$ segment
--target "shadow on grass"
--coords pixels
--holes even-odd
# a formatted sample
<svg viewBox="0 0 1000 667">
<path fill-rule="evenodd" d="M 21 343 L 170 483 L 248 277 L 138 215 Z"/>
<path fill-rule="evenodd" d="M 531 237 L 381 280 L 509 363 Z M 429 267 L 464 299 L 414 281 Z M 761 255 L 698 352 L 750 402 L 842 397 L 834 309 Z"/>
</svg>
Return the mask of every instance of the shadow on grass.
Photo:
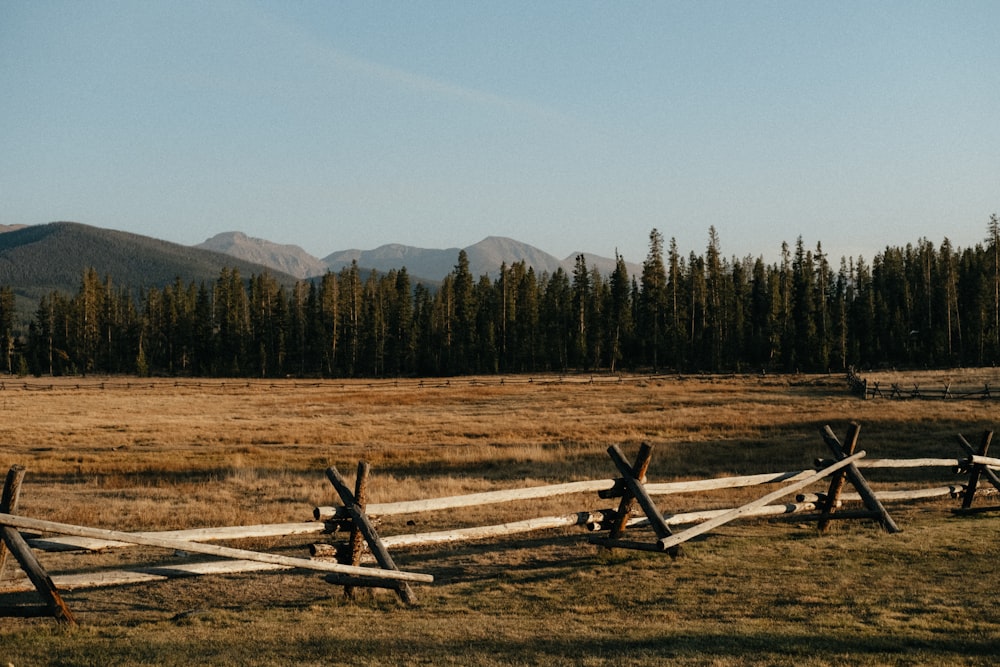
<svg viewBox="0 0 1000 667">
<path fill-rule="evenodd" d="M 990 664 L 1000 648 L 998 640 L 955 637 L 916 639 L 907 637 L 827 635 L 776 632 L 748 633 L 736 631 L 677 632 L 663 626 L 657 636 L 634 637 L 625 629 L 619 634 L 588 635 L 559 637 L 527 635 L 506 636 L 501 622 L 491 635 L 442 638 L 401 632 L 395 637 L 379 636 L 367 637 L 364 627 L 352 633 L 339 632 L 332 636 L 297 637 L 294 641 L 278 642 L 230 631 L 218 633 L 214 638 L 176 638 L 168 644 L 133 633 L 125 643 L 94 636 L 54 637 L 56 650 L 48 652 L 45 664 L 58 665 L 96 664 L 95 659 L 108 664 L 217 664 L 482 665 L 566 665 L 591 664 L 638 665 L 677 664 L 857 665 L 936 664 Z M 32 657 L 15 651 L 6 657 L 15 661 Z"/>
</svg>

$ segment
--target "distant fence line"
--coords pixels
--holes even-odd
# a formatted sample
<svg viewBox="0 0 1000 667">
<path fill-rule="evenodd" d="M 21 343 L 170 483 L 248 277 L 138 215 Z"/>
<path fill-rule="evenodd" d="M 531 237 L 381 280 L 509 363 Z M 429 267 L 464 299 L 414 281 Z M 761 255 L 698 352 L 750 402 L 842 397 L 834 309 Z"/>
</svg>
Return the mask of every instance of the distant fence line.
<svg viewBox="0 0 1000 667">
<path fill-rule="evenodd" d="M 914 382 L 911 387 L 905 387 L 900 383 L 888 383 L 889 387 L 884 387 L 882 381 L 871 381 L 858 375 L 854 368 L 849 368 L 847 378 L 848 384 L 852 393 L 866 400 L 881 398 L 894 400 L 933 399 L 941 400 L 972 399 L 988 400 L 996 397 L 988 382 L 983 383 L 983 388 L 973 388 L 972 386 L 956 387 L 950 382 L 945 382 L 940 389 L 929 389 Z"/>
<path fill-rule="evenodd" d="M 521 385 L 604 385 L 637 384 L 670 380 L 702 378 L 706 376 L 650 375 L 564 375 L 536 376 L 473 377 L 376 379 L 369 380 L 357 379 L 292 380 L 254 379 L 175 379 L 144 380 L 140 378 L 94 380 L 63 378 L 55 382 L 15 380 L 0 381 L 0 391 L 9 390 L 37 391 L 78 390 L 145 389 L 174 388 L 227 390 L 246 389 L 298 389 L 319 388 L 342 389 L 365 389 L 404 388 L 411 389 L 459 387 Z"/>
</svg>

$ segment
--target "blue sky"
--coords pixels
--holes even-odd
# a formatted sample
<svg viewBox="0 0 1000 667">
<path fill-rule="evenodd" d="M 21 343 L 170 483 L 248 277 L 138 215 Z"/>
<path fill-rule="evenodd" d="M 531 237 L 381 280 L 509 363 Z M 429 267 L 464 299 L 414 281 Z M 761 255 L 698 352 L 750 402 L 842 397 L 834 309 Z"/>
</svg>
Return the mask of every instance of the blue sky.
<svg viewBox="0 0 1000 667">
<path fill-rule="evenodd" d="M 830 256 L 873 256 L 882 248 L 927 238 L 966 247 L 983 240 L 989 216 L 1000 208 L 1000 2 L 989 1 L 703 2 L 431 2 L 249 2 L 0 0 L 0 225 L 72 220 L 194 245 L 217 233 L 237 230 L 324 256 L 336 250 L 400 243 L 427 248 L 468 246 L 489 235 L 513 237 L 561 257 L 580 250 L 642 262 L 652 227 L 677 240 L 682 252 L 703 252 L 714 224 L 726 256 L 777 258 L 782 242 L 821 243 Z"/>
</svg>

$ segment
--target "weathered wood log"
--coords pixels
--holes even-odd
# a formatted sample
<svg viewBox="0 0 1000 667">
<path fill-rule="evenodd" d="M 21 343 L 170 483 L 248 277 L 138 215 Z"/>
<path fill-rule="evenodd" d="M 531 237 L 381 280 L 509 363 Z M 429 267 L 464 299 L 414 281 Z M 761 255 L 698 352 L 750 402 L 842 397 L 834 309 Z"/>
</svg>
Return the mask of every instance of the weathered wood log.
<svg viewBox="0 0 1000 667">
<path fill-rule="evenodd" d="M 575 526 L 582 526 L 604 519 L 603 513 L 599 512 L 584 512 L 562 515 L 536 518 L 488 526 L 480 526 L 422 533 L 390 535 L 382 538 L 383 543 L 388 547 L 396 548 L 407 547 L 500 537 L 536 531 Z"/>
<path fill-rule="evenodd" d="M 0 513 L 0 525 L 75 536 L 117 541 L 141 545 L 230 558 L 258 561 L 297 568 L 378 577 L 406 582 L 434 582 L 431 575 L 386 569 L 360 568 L 268 553 L 251 551 L 241 549 L 111 530 L 92 528 Z"/>
<path fill-rule="evenodd" d="M 45 602 L 52 616 L 60 621 L 73 626 L 77 624 L 74 616 L 59 593 L 51 578 L 37 560 L 28 545 L 13 527 L 5 525 L 0 528 L 0 537 L 6 544 L 8 548 Z"/>
<path fill-rule="evenodd" d="M 281 537 L 329 532 L 327 522 L 311 522 L 220 527 L 214 527 L 164 531 L 142 531 L 129 534 L 135 535 L 180 540 L 188 542 L 220 541 L 253 538 Z M 29 544 L 36 548 L 53 551 L 60 550 L 86 550 L 99 551 L 104 549 L 130 547 L 134 544 L 119 541 L 68 536 L 70 537 L 49 537 L 28 539 Z"/>
<path fill-rule="evenodd" d="M 622 478 L 620 478 L 615 480 L 613 487 L 609 489 L 598 490 L 598 497 L 605 499 L 621 498 L 627 491 L 627 486 Z"/>
<path fill-rule="evenodd" d="M 509 489 L 446 497 L 388 503 L 369 503 L 366 508 L 366 513 L 370 516 L 389 516 L 491 504 L 543 498 L 578 493 L 589 493 L 612 487 L 616 481 L 614 479 L 575 482 L 518 489 Z M 346 508 L 341 506 L 321 506 L 314 508 L 313 515 L 318 520 L 325 520 L 337 517 L 350 517 Z"/>
<path fill-rule="evenodd" d="M 2 492 L 0 495 L 0 512 L 11 513 L 17 513 L 19 502 L 21 487 L 26 470 L 24 466 L 18 465 L 14 465 L 9 469 Z M 4 573 L 8 555 L 8 550 L 5 542 L 0 539 L 0 579 L 2 579 Z"/>
<path fill-rule="evenodd" d="M 818 506 L 813 502 L 805 502 L 780 505 L 768 505 L 752 509 L 742 515 L 742 518 L 753 518 L 768 517 L 800 513 L 815 510 Z M 663 519 L 670 526 L 699 523 L 720 516 L 733 510 L 731 507 L 726 509 L 706 510 L 674 514 L 664 514 Z M 648 525 L 648 519 L 644 517 L 628 520 L 629 527 L 642 527 Z"/>
<path fill-rule="evenodd" d="M 356 527 L 360 530 L 379 565 L 387 571 L 395 571 L 397 567 L 374 526 L 365 513 L 359 506 L 346 481 L 335 467 L 331 466 L 326 469 L 326 475 L 340 496 L 351 516 Z M 405 581 L 401 581 L 396 589 L 399 596 L 406 604 L 415 604 L 416 598 L 412 589 Z"/>
<path fill-rule="evenodd" d="M 772 502 L 820 480 L 848 466 L 855 461 L 865 456 L 865 452 L 861 451 L 834 464 L 805 479 L 792 483 L 741 507 L 729 511 L 677 534 L 660 540 L 663 551 L 743 516 L 760 507 L 768 505 Z"/>
<path fill-rule="evenodd" d="M 644 485 L 648 494 L 652 496 L 746 487 L 766 484 L 796 481 L 815 474 L 816 470 L 800 470 L 794 471 L 770 473 L 742 476 L 724 477 L 709 479 L 659 483 L 648 483 Z"/>
<path fill-rule="evenodd" d="M 885 530 L 890 533 L 897 533 L 901 530 L 894 521 L 877 497 L 857 467 L 852 462 L 846 469 L 847 477 L 860 495 L 865 506 L 870 510 L 879 512 L 881 516 L 880 522 Z M 821 431 L 821 435 L 831 451 L 838 460 L 843 460 L 847 458 L 844 449 L 828 424 Z"/>
<path fill-rule="evenodd" d="M 335 545 L 323 543 L 315 543 L 310 545 L 309 546 L 310 556 L 314 558 L 322 558 L 337 559 L 342 551 Z"/>
<path fill-rule="evenodd" d="M 234 574 L 292 569 L 286 566 L 245 560 L 223 560 L 194 563 L 185 563 L 170 565 L 141 567 L 119 570 L 108 570 L 71 574 L 55 574 L 50 576 L 59 590 L 73 590 L 157 582 L 175 578 L 227 574 Z M 0 583 L 0 593 L 6 593 L 30 591 L 33 587 L 28 580 L 22 579 Z"/>
<path fill-rule="evenodd" d="M 953 468 L 963 461 L 952 458 L 918 458 L 916 459 L 863 459 L 856 464 L 859 469 L 880 469 L 930 467 L 942 467 Z M 821 459 L 814 460 L 815 465 L 819 468 L 825 467 L 833 463 L 835 459 Z"/>
<path fill-rule="evenodd" d="M 766 473 L 760 474 L 674 482 L 648 483 L 644 485 L 648 494 L 652 496 L 735 488 L 796 480 L 817 472 L 813 470 L 801 470 L 797 471 Z M 599 497 L 607 499 L 621 497 L 625 486 L 624 482 L 620 477 L 613 488 L 598 492 Z"/>
<path fill-rule="evenodd" d="M 987 466 L 995 468 L 1000 468 L 1000 459 L 992 457 L 973 455 L 969 457 L 968 461 L 973 464 Z"/>
<path fill-rule="evenodd" d="M 964 485 L 951 485 L 947 486 L 922 489 L 880 491 L 878 495 L 881 501 L 896 501 L 915 500 L 938 497 L 949 496 L 954 497 L 961 494 L 964 490 Z M 795 497 L 797 502 L 820 502 L 827 497 L 825 493 L 814 493 L 812 494 L 799 494 Z M 845 502 L 862 500 L 859 493 L 842 493 L 839 498 Z"/>
</svg>

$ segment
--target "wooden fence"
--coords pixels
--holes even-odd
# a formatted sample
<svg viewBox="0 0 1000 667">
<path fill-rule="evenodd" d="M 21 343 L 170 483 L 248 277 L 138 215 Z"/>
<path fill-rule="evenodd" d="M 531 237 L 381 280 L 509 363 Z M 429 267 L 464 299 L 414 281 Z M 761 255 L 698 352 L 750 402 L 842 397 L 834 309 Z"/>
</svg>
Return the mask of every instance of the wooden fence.
<svg viewBox="0 0 1000 667">
<path fill-rule="evenodd" d="M 962 499 L 958 513 L 1000 511 L 1000 507 L 973 506 L 973 501 L 1000 489 L 1000 460 L 987 456 L 993 433 L 985 431 L 977 448 L 960 435 L 956 441 L 965 454 L 963 458 L 870 460 L 857 448 L 860 426 L 852 424 L 843 443 L 827 426 L 820 433 L 834 458 L 817 461 L 814 469 L 652 484 L 645 478 L 654 450 L 645 444 L 631 464 L 616 446 L 607 450 L 618 477 L 395 503 L 366 503 L 368 466 L 360 462 L 353 490 L 334 466 L 325 472 L 343 502 L 339 505 L 313 508 L 313 522 L 136 533 L 69 525 L 21 516 L 17 511 L 24 469 L 16 465 L 9 471 L 0 506 L 0 594 L 37 590 L 43 604 L 0 608 L 0 616 L 50 616 L 71 624 L 76 622 L 59 591 L 158 581 L 180 576 L 304 569 L 324 572 L 328 582 L 344 586 L 349 595 L 357 586 L 393 588 L 405 603 L 416 599 L 411 584 L 433 582 L 431 575 L 399 571 L 389 550 L 461 541 L 501 537 L 566 527 L 580 527 L 590 533 L 589 542 L 608 548 L 630 548 L 679 555 L 681 544 L 738 518 L 795 516 L 798 521 L 815 521 L 822 532 L 834 519 L 866 519 L 878 521 L 888 533 L 900 530 L 884 504 L 945 497 Z M 618 499 L 617 507 L 569 512 L 499 524 L 380 537 L 376 528 L 378 518 L 544 498 L 592 492 L 602 499 Z M 215 557 L 220 560 L 49 575 L 34 557 L 33 549 L 96 551 L 140 545 Z M 777 488 L 742 506 L 671 514 L 657 508 L 655 497 L 775 484 Z M 926 467 L 944 469 L 967 477 L 963 483 L 947 483 L 934 487 L 874 492 L 862 471 Z M 217 545 L 212 542 L 251 537 L 286 537 L 303 535 L 334 536 L 309 547 L 310 557 L 293 557 Z M 3 580 L 8 551 L 16 558 L 27 578 Z M 376 567 L 360 565 L 365 550 L 375 558 Z M 828 481 L 827 490 L 804 493 L 806 487 Z M 347 544 L 330 545 L 337 533 L 350 536 Z M 862 509 L 845 509 L 847 503 L 861 502 Z M 794 502 L 776 502 L 795 493 Z M 653 528 L 654 539 L 645 538 L 647 528 Z M 846 485 L 854 486 L 854 493 L 843 493 Z M 671 531 L 678 526 L 689 526 L 677 534 Z M 993 489 L 979 488 L 985 480 Z"/>
<path fill-rule="evenodd" d="M 23 380 L 0 380 L 0 391 L 21 391 L 42 392 L 60 390 L 88 390 L 184 388 L 217 391 L 256 389 L 298 389 L 319 388 L 342 389 L 422 389 L 458 387 L 525 385 L 606 385 L 637 384 L 679 379 L 678 375 L 640 374 L 566 374 L 454 377 L 435 379 L 420 378 L 370 379 L 275 380 L 253 379 L 162 379 L 110 378 L 64 377 L 57 381 Z M 708 379 L 713 376 L 685 376 L 680 379 Z"/>
<path fill-rule="evenodd" d="M 848 370 L 847 381 L 851 392 L 856 395 L 866 400 L 878 398 L 897 400 L 906 400 L 923 399 L 954 400 L 971 399 L 988 400 L 1000 397 L 988 382 L 984 382 L 982 387 L 970 385 L 957 386 L 950 382 L 945 382 L 939 387 L 922 386 L 915 382 L 905 386 L 898 382 L 889 382 L 887 387 L 880 381 L 871 381 L 858 375 L 852 367 Z"/>
</svg>

